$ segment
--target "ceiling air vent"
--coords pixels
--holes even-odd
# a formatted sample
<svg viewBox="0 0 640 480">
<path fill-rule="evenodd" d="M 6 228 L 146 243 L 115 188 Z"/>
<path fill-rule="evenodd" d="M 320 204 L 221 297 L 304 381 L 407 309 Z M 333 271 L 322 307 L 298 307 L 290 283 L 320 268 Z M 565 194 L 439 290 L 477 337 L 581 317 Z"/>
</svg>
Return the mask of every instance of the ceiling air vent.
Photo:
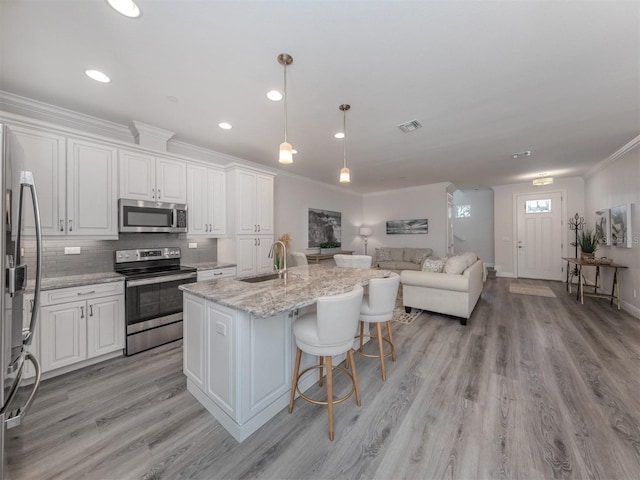
<svg viewBox="0 0 640 480">
<path fill-rule="evenodd" d="M 418 120 L 414 120 L 412 121 L 397 125 L 400 130 L 405 133 L 414 131 L 422 127 Z"/>
</svg>

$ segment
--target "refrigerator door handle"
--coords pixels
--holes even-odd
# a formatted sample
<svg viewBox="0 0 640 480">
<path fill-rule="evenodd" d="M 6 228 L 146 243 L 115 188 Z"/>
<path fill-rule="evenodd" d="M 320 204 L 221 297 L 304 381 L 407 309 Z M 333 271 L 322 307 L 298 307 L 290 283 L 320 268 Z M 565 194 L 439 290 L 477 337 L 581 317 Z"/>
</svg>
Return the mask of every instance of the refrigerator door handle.
<svg viewBox="0 0 640 480">
<path fill-rule="evenodd" d="M 5 421 L 6 428 L 9 429 L 20 425 L 26 415 L 32 404 L 41 381 L 41 371 L 39 363 L 35 357 L 30 352 L 26 352 L 25 361 L 29 360 L 33 364 L 35 372 L 35 378 L 32 391 L 24 405 L 13 413 L 7 415 L 8 417 Z M 22 375 L 22 370 L 24 367 L 24 361 L 19 376 L 20 378 Z M 19 379 L 17 379 L 15 384 L 20 384 Z"/>
<path fill-rule="evenodd" d="M 42 259 L 42 237 L 40 215 L 38 199 L 36 189 L 32 172 L 26 171 L 22 171 L 20 177 L 21 177 L 20 194 L 20 202 L 18 210 L 18 239 L 16 243 L 16 256 L 19 256 L 20 247 L 19 240 L 22 217 L 22 208 L 23 204 L 22 200 L 24 186 L 30 189 L 34 211 L 36 239 L 36 272 L 34 296 L 30 322 L 28 330 L 23 332 L 23 344 L 27 346 L 31 344 L 36 326 L 40 301 L 41 285 Z"/>
</svg>

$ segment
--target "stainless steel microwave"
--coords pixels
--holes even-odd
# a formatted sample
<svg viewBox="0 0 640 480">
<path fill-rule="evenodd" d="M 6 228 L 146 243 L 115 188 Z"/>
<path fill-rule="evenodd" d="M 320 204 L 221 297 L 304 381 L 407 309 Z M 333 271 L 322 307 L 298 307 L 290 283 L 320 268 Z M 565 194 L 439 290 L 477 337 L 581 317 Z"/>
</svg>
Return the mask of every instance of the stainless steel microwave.
<svg viewBox="0 0 640 480">
<path fill-rule="evenodd" d="M 158 202 L 120 199 L 118 203 L 119 211 L 119 231 L 124 233 L 133 232 L 164 233 L 183 233 L 187 232 L 187 205 Z"/>
</svg>

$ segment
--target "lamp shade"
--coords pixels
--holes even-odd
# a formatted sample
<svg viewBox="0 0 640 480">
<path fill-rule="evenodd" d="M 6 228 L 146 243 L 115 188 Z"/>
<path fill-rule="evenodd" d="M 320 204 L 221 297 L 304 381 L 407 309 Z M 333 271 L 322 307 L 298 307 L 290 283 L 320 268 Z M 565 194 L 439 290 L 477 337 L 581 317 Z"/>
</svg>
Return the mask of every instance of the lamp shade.
<svg viewBox="0 0 640 480">
<path fill-rule="evenodd" d="M 350 171 L 349 169 L 345 167 L 340 170 L 340 183 L 350 183 Z"/>
<path fill-rule="evenodd" d="M 370 236 L 372 233 L 372 229 L 368 227 L 360 227 L 359 231 L 359 235 L 362 236 Z"/>
<path fill-rule="evenodd" d="M 290 164 L 293 162 L 292 145 L 286 142 L 280 143 L 279 158 L 279 163 L 286 164 Z"/>
</svg>

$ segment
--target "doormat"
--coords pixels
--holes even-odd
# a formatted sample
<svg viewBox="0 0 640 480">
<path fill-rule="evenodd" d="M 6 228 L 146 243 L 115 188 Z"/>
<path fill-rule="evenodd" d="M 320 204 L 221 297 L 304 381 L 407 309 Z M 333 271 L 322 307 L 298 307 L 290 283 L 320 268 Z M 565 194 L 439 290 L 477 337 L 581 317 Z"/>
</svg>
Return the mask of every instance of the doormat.
<svg viewBox="0 0 640 480">
<path fill-rule="evenodd" d="M 556 296 L 552 290 L 548 287 L 544 286 L 538 286 L 522 284 L 514 283 L 510 283 L 509 288 L 509 293 L 520 294 L 538 296 L 556 298 Z"/>
</svg>

